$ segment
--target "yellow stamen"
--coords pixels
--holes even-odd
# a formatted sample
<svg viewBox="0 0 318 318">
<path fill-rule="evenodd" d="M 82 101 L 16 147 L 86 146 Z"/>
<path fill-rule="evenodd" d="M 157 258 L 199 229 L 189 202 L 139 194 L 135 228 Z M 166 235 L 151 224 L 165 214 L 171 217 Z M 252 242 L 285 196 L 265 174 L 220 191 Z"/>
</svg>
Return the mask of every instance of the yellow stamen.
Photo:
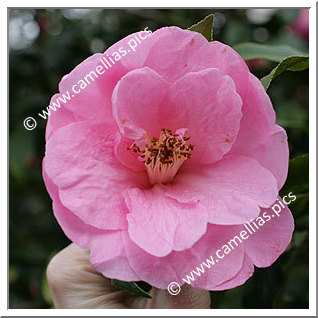
<svg viewBox="0 0 318 318">
<path fill-rule="evenodd" d="M 159 183 L 163 184 L 171 182 L 178 171 L 186 160 L 191 158 L 191 153 L 195 147 L 189 143 L 190 137 L 184 136 L 184 128 L 182 128 L 173 133 L 173 131 L 169 129 L 162 129 L 159 138 L 154 137 L 152 141 L 146 133 L 143 134 L 148 143 L 143 145 L 135 143 L 130 147 L 126 148 L 129 150 L 133 150 L 138 156 L 138 160 L 145 163 L 148 174 L 149 180 L 151 184 Z"/>
<path fill-rule="evenodd" d="M 152 143 L 150 139 L 146 133 L 143 134 L 143 135 L 147 140 L 149 143 L 149 145 L 152 145 Z"/>
</svg>

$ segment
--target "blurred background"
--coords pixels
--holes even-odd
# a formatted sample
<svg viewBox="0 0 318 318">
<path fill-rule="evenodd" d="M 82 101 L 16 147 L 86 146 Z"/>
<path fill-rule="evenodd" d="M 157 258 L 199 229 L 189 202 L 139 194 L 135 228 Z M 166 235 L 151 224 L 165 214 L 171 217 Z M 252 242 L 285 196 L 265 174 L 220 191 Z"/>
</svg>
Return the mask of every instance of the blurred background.
<svg viewBox="0 0 318 318">
<path fill-rule="evenodd" d="M 308 53 L 308 22 L 304 21 L 304 12 L 298 9 L 229 9 L 225 10 L 165 9 L 10 9 L 9 14 L 9 179 L 9 308 L 52 308 L 52 303 L 45 276 L 45 270 L 49 259 L 56 253 L 70 243 L 53 217 L 50 198 L 46 191 L 41 174 L 41 164 L 45 148 L 44 136 L 46 121 L 40 119 L 35 130 L 27 131 L 23 125 L 23 120 L 30 116 L 37 117 L 37 113 L 48 106 L 51 96 L 58 91 L 58 84 L 62 76 L 70 72 L 76 65 L 95 52 L 102 52 L 114 43 L 129 34 L 147 28 L 153 31 L 163 26 L 172 25 L 186 28 L 202 19 L 210 13 L 214 14 L 214 39 L 232 45 L 242 42 L 252 42 L 270 44 L 286 44 Z M 211 293 L 212 301 L 212 308 L 308 308 L 308 195 L 306 200 L 296 200 L 294 206 L 290 206 L 295 218 L 296 227 L 292 243 L 288 249 L 272 267 L 256 270 L 254 276 L 244 285 L 228 291 Z M 273 81 L 268 91 L 277 113 L 277 122 L 286 129 L 288 134 L 291 158 L 308 152 L 309 142 L 308 117 L 308 70 L 301 72 L 286 72 Z M 276 64 L 265 60 L 251 60 L 248 64 L 252 72 L 259 78 L 267 75 Z"/>
</svg>

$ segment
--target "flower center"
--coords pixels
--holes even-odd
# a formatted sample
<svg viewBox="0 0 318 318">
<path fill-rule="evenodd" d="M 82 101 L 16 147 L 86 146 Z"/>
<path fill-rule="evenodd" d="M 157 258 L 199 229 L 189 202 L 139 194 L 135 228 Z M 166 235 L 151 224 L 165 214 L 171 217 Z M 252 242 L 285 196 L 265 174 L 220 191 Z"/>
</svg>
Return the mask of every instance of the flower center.
<svg viewBox="0 0 318 318">
<path fill-rule="evenodd" d="M 143 135 L 148 142 L 144 146 L 140 146 L 135 143 L 126 149 L 131 150 L 138 154 L 138 160 L 142 161 L 146 166 L 150 183 L 153 184 L 158 183 L 162 183 L 162 184 L 171 182 L 181 166 L 183 165 L 184 161 L 191 158 L 191 152 L 194 148 L 194 146 L 188 142 L 191 138 L 185 136 L 186 128 L 176 130 L 174 134 L 171 129 L 162 129 L 159 138 L 153 137 L 152 141 L 146 134 Z"/>
</svg>

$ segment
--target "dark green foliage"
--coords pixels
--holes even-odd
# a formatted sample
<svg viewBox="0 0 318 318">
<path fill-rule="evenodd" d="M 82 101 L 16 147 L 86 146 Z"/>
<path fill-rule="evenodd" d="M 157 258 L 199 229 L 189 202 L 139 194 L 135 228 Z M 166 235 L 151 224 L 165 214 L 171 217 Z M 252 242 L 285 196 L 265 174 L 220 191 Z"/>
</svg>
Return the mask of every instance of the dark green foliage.
<svg viewBox="0 0 318 318">
<path fill-rule="evenodd" d="M 18 29 L 21 36 L 12 45 L 9 58 L 9 133 L 10 137 L 9 192 L 10 225 L 9 230 L 10 308 L 50 308 L 52 305 L 45 277 L 45 270 L 49 258 L 69 243 L 52 214 L 51 201 L 42 182 L 41 163 L 44 153 L 45 120 L 39 120 L 37 129 L 30 131 L 24 130 L 23 121 L 26 117 L 34 116 L 47 106 L 52 95 L 58 91 L 58 84 L 63 75 L 67 74 L 78 64 L 93 53 L 102 51 L 125 36 L 148 27 L 152 31 L 167 25 L 175 25 L 185 29 L 203 19 L 210 14 L 214 14 L 213 40 L 221 41 L 229 45 L 234 45 L 244 42 L 254 42 L 267 45 L 287 45 L 301 52 L 308 52 L 308 43 L 290 33 L 287 28 L 297 13 L 296 9 L 277 10 L 267 21 L 258 24 L 248 19 L 247 10 L 159 9 L 99 9 L 75 11 L 68 9 L 25 10 L 13 9 L 9 12 L 11 28 L 10 34 L 11 40 Z M 297 194 L 297 200 L 290 205 L 295 218 L 296 225 L 292 243 L 288 249 L 271 268 L 257 269 L 254 276 L 244 285 L 228 291 L 211 293 L 213 308 L 308 308 L 308 182 L 308 163 L 291 161 L 288 181 L 281 193 L 292 191 Z M 300 72 L 285 71 L 271 84 L 268 90 L 277 114 L 277 122 L 285 128 L 288 134 L 291 159 L 309 152 L 308 106 L 308 70 Z M 248 64 L 252 72 L 259 78 L 268 75 L 281 59 L 249 61 Z M 31 39 L 29 38 L 31 26 L 38 34 Z"/>
<path fill-rule="evenodd" d="M 115 287 L 119 288 L 130 293 L 134 295 L 143 297 L 148 298 L 152 298 L 152 296 L 145 290 L 144 286 L 140 286 L 135 282 L 126 282 L 114 279 L 112 279 L 111 282 L 111 284 Z M 145 284 L 143 281 L 142 284 Z"/>
<path fill-rule="evenodd" d="M 213 41 L 213 32 L 214 18 L 213 14 L 212 14 L 208 16 L 203 20 L 188 28 L 189 30 L 197 32 L 201 34 L 209 41 Z"/>
</svg>

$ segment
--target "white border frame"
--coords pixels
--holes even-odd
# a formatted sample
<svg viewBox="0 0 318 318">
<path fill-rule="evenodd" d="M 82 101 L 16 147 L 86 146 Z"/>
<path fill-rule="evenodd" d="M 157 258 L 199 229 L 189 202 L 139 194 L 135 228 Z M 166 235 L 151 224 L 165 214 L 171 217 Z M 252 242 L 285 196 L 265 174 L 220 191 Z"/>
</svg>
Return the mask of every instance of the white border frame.
<svg viewBox="0 0 318 318">
<path fill-rule="evenodd" d="M 253 7 L 257 4 L 258 8 L 275 7 L 300 7 L 310 7 L 310 37 L 309 54 L 310 58 L 309 81 L 309 96 L 310 100 L 309 107 L 309 116 L 310 178 L 309 182 L 310 186 L 309 194 L 310 198 L 309 247 L 310 258 L 309 271 L 310 275 L 309 284 L 309 309 L 237 309 L 233 310 L 225 309 L 173 309 L 135 309 L 131 310 L 113 309 L 29 309 L 7 309 L 8 292 L 7 283 L 8 273 L 7 262 L 1 262 L 0 309 L 1 316 L 88 316 L 92 315 L 97 316 L 123 316 L 127 315 L 134 316 L 158 316 L 162 315 L 187 316 L 208 316 L 212 315 L 227 316 L 316 316 L 316 194 L 316 67 L 316 2 L 307 0 L 296 2 L 276 0 L 258 1 L 249 1 L 243 0 L 239 2 L 223 0 L 219 2 L 204 0 L 196 0 L 197 8 L 220 8 Z M 8 210 L 8 158 L 2 156 L 1 160 L 3 172 L 1 180 L 2 189 L 7 191 L 1 191 L 1 200 L 3 204 L 2 219 L 0 231 L 2 255 L 8 255 L 8 242 L 7 215 L 4 211 Z M 13 1 L 5 1 L 5 7 L 1 6 L 1 43 L 7 43 L 7 7 L 25 8 L 26 2 L 19 0 Z M 61 0 L 49 1 L 31 0 L 26 3 L 31 7 L 56 7 L 60 8 L 67 7 L 80 7 L 80 2 L 73 0 Z M 180 0 L 173 1 L 169 0 L 162 0 L 158 3 L 136 0 L 133 3 L 134 7 L 152 8 L 150 7 L 184 8 L 185 2 Z M 9 97 L 8 93 L 8 46 L 6 50 L 1 50 L 1 60 L 2 70 L 7 70 L 2 76 L 1 96 L 6 96 L 7 102 Z M 8 110 L 4 103 L 0 110 L 2 121 L 0 139 L 1 150 L 7 148 L 8 132 Z M 89 7 L 103 7 L 111 3 L 99 0 L 90 0 Z M 120 1 L 115 2 L 116 6 L 107 6 L 107 8 L 131 7 L 132 2 Z M 188 5 L 194 4 L 189 2 Z"/>
</svg>

